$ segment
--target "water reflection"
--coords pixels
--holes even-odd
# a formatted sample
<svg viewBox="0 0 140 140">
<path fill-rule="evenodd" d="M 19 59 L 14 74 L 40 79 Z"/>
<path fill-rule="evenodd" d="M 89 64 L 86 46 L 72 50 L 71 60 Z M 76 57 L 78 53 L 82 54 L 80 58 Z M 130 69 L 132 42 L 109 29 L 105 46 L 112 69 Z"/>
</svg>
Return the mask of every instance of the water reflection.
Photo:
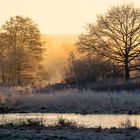
<svg viewBox="0 0 140 140">
<path fill-rule="evenodd" d="M 107 115 L 108 114 L 102 115 L 96 115 L 92 114 L 88 115 L 72 114 L 67 114 L 49 113 L 21 113 L 19 114 L 10 114 L 0 115 L 0 123 L 5 123 L 3 122 L 4 120 L 9 121 L 16 121 L 18 119 L 36 118 L 39 117 L 39 118 L 44 117 L 46 118 L 46 120 L 45 124 L 47 125 L 51 125 L 57 123 L 58 120 L 61 116 L 63 119 L 67 119 L 73 121 L 74 121 L 78 124 L 86 127 L 87 128 L 97 127 L 101 126 L 103 128 L 107 128 L 114 127 L 118 128 L 120 127 L 120 123 L 129 120 L 131 121 L 132 125 L 137 125 L 138 128 L 140 128 L 140 115 Z"/>
</svg>

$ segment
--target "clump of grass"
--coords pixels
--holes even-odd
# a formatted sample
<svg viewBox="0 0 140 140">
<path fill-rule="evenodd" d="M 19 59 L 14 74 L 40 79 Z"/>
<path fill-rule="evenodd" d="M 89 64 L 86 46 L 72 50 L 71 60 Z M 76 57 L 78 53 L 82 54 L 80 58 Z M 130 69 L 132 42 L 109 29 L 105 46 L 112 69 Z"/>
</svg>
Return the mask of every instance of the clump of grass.
<svg viewBox="0 0 140 140">
<path fill-rule="evenodd" d="M 43 118 L 32 118 L 28 119 L 24 121 L 20 124 L 18 125 L 22 126 L 35 127 L 45 127 L 45 119 Z"/>
<path fill-rule="evenodd" d="M 58 118 L 57 126 L 64 127 L 76 128 L 80 127 L 79 126 L 76 122 L 62 118 L 61 116 L 60 118 Z"/>
<path fill-rule="evenodd" d="M 47 126 L 45 125 L 46 119 L 45 117 L 29 118 L 28 119 L 22 118 L 15 120 L 10 121 L 6 120 L 4 116 L 3 117 L 3 122 L 4 123 L 0 124 L 0 128 L 46 128 Z M 77 125 L 77 123 L 73 121 L 65 119 L 64 120 L 61 116 L 59 119 L 58 117 L 58 122 L 56 124 L 52 125 L 48 125 L 48 127 L 61 127 L 76 128 L 82 128 L 82 126 Z"/>
<path fill-rule="evenodd" d="M 15 128 L 21 127 L 25 127 L 36 128 L 40 128 L 41 127 L 42 128 L 47 126 L 45 126 L 46 118 L 40 117 L 42 118 L 37 117 L 39 118 L 32 118 L 24 119 L 24 118 L 16 120 L 17 121 L 5 121 L 2 125 L 1 123 L 0 127 L 17 127 Z"/>
<path fill-rule="evenodd" d="M 130 129 L 135 128 L 139 128 L 137 126 L 137 122 L 135 120 L 133 124 L 132 121 L 128 119 L 127 120 L 120 122 L 120 128 Z"/>
</svg>

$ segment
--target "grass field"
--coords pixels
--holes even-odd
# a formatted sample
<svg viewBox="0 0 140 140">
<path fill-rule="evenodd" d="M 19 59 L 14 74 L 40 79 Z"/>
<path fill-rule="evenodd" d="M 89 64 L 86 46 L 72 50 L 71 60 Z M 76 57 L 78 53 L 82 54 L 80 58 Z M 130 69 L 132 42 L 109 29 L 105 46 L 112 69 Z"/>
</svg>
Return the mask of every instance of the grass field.
<svg viewBox="0 0 140 140">
<path fill-rule="evenodd" d="M 111 113 L 120 114 L 118 113 L 139 114 L 140 112 L 140 96 L 139 91 L 125 91 L 113 92 L 109 91 L 103 92 L 97 92 L 89 90 L 67 89 L 67 90 L 51 92 L 52 93 L 33 93 L 32 94 L 31 89 L 25 90 L 21 92 L 18 88 L 1 88 L 0 93 L 0 111 L 17 112 L 44 112 L 75 113 L 80 113 L 84 114 L 93 113 Z"/>
</svg>

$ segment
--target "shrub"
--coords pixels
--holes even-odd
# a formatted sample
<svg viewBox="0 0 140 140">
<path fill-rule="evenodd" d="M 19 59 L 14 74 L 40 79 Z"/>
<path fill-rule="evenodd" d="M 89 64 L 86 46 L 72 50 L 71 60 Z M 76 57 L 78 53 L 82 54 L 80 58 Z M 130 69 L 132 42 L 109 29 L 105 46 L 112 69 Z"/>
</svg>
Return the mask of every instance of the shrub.
<svg viewBox="0 0 140 140">
<path fill-rule="evenodd" d="M 78 126 L 76 122 L 65 119 L 64 120 L 61 116 L 58 120 L 57 126 L 71 127 L 74 128 L 72 127 L 77 128 Z"/>
<path fill-rule="evenodd" d="M 137 122 L 134 122 L 134 125 L 131 120 L 127 119 L 127 120 L 121 122 L 120 124 L 120 128 L 130 129 L 133 128 L 137 128 Z"/>
</svg>

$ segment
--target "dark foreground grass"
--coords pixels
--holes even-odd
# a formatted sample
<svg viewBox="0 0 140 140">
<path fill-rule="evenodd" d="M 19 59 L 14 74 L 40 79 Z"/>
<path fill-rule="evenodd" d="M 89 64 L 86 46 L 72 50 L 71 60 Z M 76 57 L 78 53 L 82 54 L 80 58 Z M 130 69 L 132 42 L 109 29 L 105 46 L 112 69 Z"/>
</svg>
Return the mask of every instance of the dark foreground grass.
<svg viewBox="0 0 140 140">
<path fill-rule="evenodd" d="M 104 129 L 100 127 L 94 128 L 87 128 L 83 125 L 80 125 L 78 124 L 74 121 L 73 121 L 59 117 L 57 123 L 56 123 L 49 125 L 46 124 L 46 118 L 44 117 L 38 117 L 36 118 L 29 118 L 27 119 L 21 118 L 16 121 L 15 120 L 13 121 L 7 121 L 3 119 L 4 123 L 0 124 L 0 128 L 25 128 L 23 127 L 30 128 L 39 128 L 43 129 L 48 128 L 53 128 L 57 127 L 62 128 L 62 127 L 66 128 L 70 128 L 74 129 L 72 128 L 81 129 L 89 129 L 100 130 Z M 138 130 L 139 128 L 137 126 L 137 122 L 136 122 L 133 124 L 128 118 L 127 120 L 120 122 L 120 124 L 119 129 L 123 129 Z M 119 128 L 112 128 L 110 129 L 117 129 Z"/>
<path fill-rule="evenodd" d="M 61 127 L 76 128 L 84 128 L 76 123 L 76 122 L 65 119 L 61 118 L 63 117 L 58 118 L 58 122 L 54 124 L 50 125 L 47 125 L 46 122 L 46 118 L 42 117 L 41 118 L 37 117 L 38 118 L 31 118 L 27 119 L 21 118 L 23 119 L 18 119 L 15 121 L 8 121 L 4 119 L 2 120 L 6 123 L 0 124 L 0 128 L 31 128 L 35 129 L 38 128 L 43 129 L 51 127 Z"/>
<path fill-rule="evenodd" d="M 104 129 L 100 127 L 96 128 L 84 128 L 72 126 L 73 123 L 69 123 L 66 121 L 61 120 L 58 125 L 50 126 L 45 127 L 45 126 L 38 127 L 38 125 L 32 125 L 32 122 L 31 124 L 20 126 L 22 125 L 16 125 L 16 127 L 4 125 L 1 127 L 0 125 L 0 140 L 43 140 L 139 140 L 140 136 L 140 130 L 137 128 L 116 128 Z"/>
<path fill-rule="evenodd" d="M 124 122 L 123 124 L 123 128 L 100 128 L 102 127 L 94 128 L 87 128 L 81 127 L 76 124 L 76 122 L 71 121 L 61 118 L 59 118 L 57 124 L 49 126 L 44 125 L 45 121 L 45 119 L 36 118 L 33 118 L 29 119 L 18 121 L 18 123 L 10 122 L 5 123 L 0 125 L 0 140 L 48 140 L 96 140 L 139 140 L 140 136 L 140 130 L 136 127 L 132 126 L 130 122 L 128 121 Z"/>
<path fill-rule="evenodd" d="M 42 128 L 42 129 L 46 127 L 45 124 L 46 118 L 40 117 L 42 118 L 36 117 L 38 118 L 30 118 L 26 119 L 22 118 L 15 120 L 17 121 L 13 120 L 15 121 L 11 121 L 5 120 L 3 117 L 3 122 L 6 122 L 1 124 L 0 123 L 0 128 L 25 128 L 23 127 L 30 128 Z"/>
</svg>

